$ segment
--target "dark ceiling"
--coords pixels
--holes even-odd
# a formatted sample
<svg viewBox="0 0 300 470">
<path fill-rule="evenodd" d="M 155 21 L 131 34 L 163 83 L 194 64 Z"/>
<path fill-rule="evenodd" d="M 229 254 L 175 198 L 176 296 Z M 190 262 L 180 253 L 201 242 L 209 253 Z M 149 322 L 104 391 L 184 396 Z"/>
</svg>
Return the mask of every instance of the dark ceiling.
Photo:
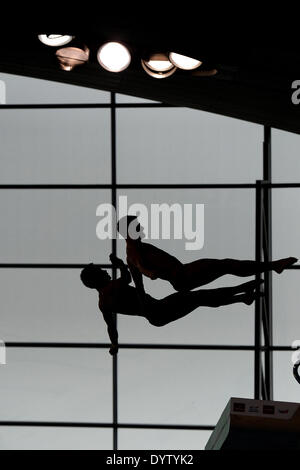
<svg viewBox="0 0 300 470">
<path fill-rule="evenodd" d="M 64 27 L 57 22 L 50 27 L 40 22 L 38 27 L 32 24 L 15 29 L 14 34 L 0 33 L 0 71 L 74 84 L 87 87 L 117 92 L 175 105 L 185 106 L 233 117 L 293 132 L 300 133 L 300 106 L 292 103 L 292 82 L 300 78 L 300 53 L 296 42 L 281 42 L 278 36 L 264 40 L 259 39 L 248 41 L 241 25 L 235 35 L 227 34 L 215 27 L 212 23 L 203 30 L 200 20 L 191 15 L 184 17 L 179 14 L 168 20 L 164 17 L 149 17 L 142 14 L 133 18 L 128 15 L 117 19 L 111 15 L 102 15 L 101 20 L 96 21 L 89 15 L 83 16 L 81 20 Z M 209 77 L 195 76 L 190 72 L 177 70 L 173 76 L 160 80 L 149 77 L 141 67 L 140 59 L 143 55 L 153 51 L 172 51 L 203 60 L 203 65 L 199 70 L 210 70 L 216 67 L 218 74 Z M 45 46 L 37 38 L 38 33 L 70 33 L 90 48 L 90 62 L 69 72 L 60 70 L 55 55 L 55 48 Z M 101 68 L 96 59 L 96 52 L 99 46 L 108 40 L 123 40 L 131 48 L 133 59 L 128 69 L 120 73 L 110 73 Z"/>
</svg>

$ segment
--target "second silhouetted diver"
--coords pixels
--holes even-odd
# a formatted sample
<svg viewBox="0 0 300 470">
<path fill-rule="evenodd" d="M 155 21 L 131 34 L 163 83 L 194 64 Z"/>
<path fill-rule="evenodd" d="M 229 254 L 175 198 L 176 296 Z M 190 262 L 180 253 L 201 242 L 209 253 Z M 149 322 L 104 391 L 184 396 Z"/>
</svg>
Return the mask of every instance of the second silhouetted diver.
<svg viewBox="0 0 300 470">
<path fill-rule="evenodd" d="M 188 291 L 207 284 L 227 274 L 243 277 L 252 276 L 256 274 L 272 270 L 278 273 L 289 267 L 297 261 L 297 258 L 291 257 L 268 262 L 258 262 L 250 260 L 238 260 L 229 258 L 221 259 L 202 258 L 190 263 L 184 264 L 180 262 L 177 258 L 151 244 L 143 242 L 144 232 L 136 216 L 127 216 L 118 221 L 118 231 L 126 240 L 126 246 L 127 262 L 139 294 L 141 301 L 145 294 L 143 284 L 142 275 L 153 279 L 162 279 L 170 282 L 173 287 L 176 291 Z"/>
<path fill-rule="evenodd" d="M 240 302 L 250 305 L 259 293 L 254 290 L 257 286 L 256 281 L 247 282 L 237 286 L 213 289 L 203 289 L 191 292 L 187 291 L 183 292 L 178 292 L 159 300 L 145 293 L 143 304 L 142 306 L 136 288 L 129 285 L 131 281 L 131 276 L 127 267 L 120 259 L 111 254 L 110 258 L 114 267 L 120 269 L 121 273 L 121 277 L 113 281 L 108 273 L 99 267 L 93 264 L 87 265 L 81 272 L 81 279 L 84 285 L 92 289 L 96 289 L 99 295 L 99 300 L 98 304 L 108 328 L 108 332 L 112 345 L 110 352 L 112 355 L 118 353 L 118 334 L 113 317 L 113 313 L 119 313 L 134 316 L 141 316 L 147 319 L 150 324 L 159 327 L 163 326 L 184 317 L 199 307 L 203 306 L 212 307 L 218 307 Z"/>
</svg>

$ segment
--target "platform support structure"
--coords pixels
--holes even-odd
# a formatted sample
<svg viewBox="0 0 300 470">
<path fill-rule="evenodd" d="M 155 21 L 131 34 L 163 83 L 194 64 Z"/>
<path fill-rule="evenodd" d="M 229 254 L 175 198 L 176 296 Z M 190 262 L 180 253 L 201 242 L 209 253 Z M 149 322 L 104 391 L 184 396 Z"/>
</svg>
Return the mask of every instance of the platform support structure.
<svg viewBox="0 0 300 470">
<path fill-rule="evenodd" d="M 273 400 L 273 353 L 272 349 L 273 344 L 272 311 L 272 272 L 268 271 L 263 273 L 256 273 L 257 289 L 261 291 L 260 284 L 261 280 L 265 280 L 263 288 L 264 295 L 256 298 L 255 305 L 255 340 L 254 363 L 254 398 L 257 399 Z M 264 179 L 256 181 L 256 223 L 255 256 L 256 262 L 267 262 L 272 261 L 272 212 L 271 189 L 271 128 L 265 125 L 264 130 L 263 157 L 263 171 Z M 267 347 L 263 350 L 263 346 Z"/>
</svg>

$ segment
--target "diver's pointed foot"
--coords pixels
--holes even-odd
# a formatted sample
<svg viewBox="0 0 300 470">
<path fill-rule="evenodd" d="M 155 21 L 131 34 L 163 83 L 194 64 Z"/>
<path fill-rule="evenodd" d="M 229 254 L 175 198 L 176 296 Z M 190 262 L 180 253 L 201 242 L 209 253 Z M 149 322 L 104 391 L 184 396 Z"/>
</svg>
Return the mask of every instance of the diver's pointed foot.
<svg viewBox="0 0 300 470">
<path fill-rule="evenodd" d="M 247 305 L 251 305 L 255 300 L 261 298 L 259 297 L 264 297 L 265 293 L 262 291 L 253 290 L 245 294 L 244 297 L 244 303 Z"/>
<path fill-rule="evenodd" d="M 298 259 L 294 257 L 288 257 L 274 262 L 274 270 L 279 274 L 280 274 L 287 268 L 294 264 L 298 261 Z"/>
<path fill-rule="evenodd" d="M 246 294 L 245 293 L 244 299 L 244 303 L 247 305 L 251 305 L 254 301 L 257 296 L 257 295 L 254 291 L 250 292 Z"/>
</svg>

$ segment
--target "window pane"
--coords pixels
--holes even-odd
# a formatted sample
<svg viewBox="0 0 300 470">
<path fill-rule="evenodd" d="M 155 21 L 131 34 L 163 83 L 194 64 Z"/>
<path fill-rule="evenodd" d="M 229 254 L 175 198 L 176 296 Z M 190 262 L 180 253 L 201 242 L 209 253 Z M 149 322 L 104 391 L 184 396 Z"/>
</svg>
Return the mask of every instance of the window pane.
<svg viewBox="0 0 300 470">
<path fill-rule="evenodd" d="M 245 352 L 212 351 L 142 350 L 137 351 L 129 350 L 123 350 L 119 356 L 119 422 L 156 423 L 215 425 L 231 396 L 251 398 L 253 393 L 253 353 Z"/>
<path fill-rule="evenodd" d="M 211 434 L 211 431 L 194 431 L 178 430 L 140 429 L 136 430 L 132 429 L 125 430 L 121 429 L 119 432 L 119 450 L 125 450 L 129 449 L 143 450 L 156 449 L 154 450 L 176 449 L 181 450 L 188 449 L 186 450 L 192 449 L 203 450 Z"/>
<path fill-rule="evenodd" d="M 150 204 L 159 204 L 166 203 L 170 205 L 175 203 L 188 204 L 205 203 L 204 213 L 204 246 L 202 250 L 187 251 L 185 245 L 186 240 L 147 240 L 152 244 L 166 251 L 186 263 L 202 258 L 223 258 L 254 259 L 255 233 L 255 210 L 254 205 L 255 193 L 251 190 L 222 190 L 180 190 L 142 191 L 132 190 L 119 192 L 119 196 L 124 195 L 128 197 L 128 209 L 134 203 L 144 203 L 150 212 Z M 214 309 L 202 307 L 184 318 L 160 328 L 149 325 L 145 319 L 119 315 L 119 332 L 123 342 L 164 342 L 218 344 L 253 344 L 254 320 L 254 307 L 239 303 Z M 174 289 L 166 282 L 161 280 L 152 281 L 144 277 L 145 289 L 149 294 L 158 299 L 173 293 Z M 250 278 L 240 278 L 232 276 L 227 276 L 203 287 L 205 289 L 235 285 L 248 281 Z M 118 253 L 125 260 L 125 243 L 123 239 L 118 241 Z"/>
<path fill-rule="evenodd" d="M 299 385 L 295 379 L 293 375 L 293 365 L 291 359 L 292 355 L 292 351 L 288 352 L 274 352 L 274 400 L 282 401 L 299 402 Z M 300 339 L 299 337 L 294 339 Z"/>
<path fill-rule="evenodd" d="M 145 103 L 157 103 L 157 101 L 150 100 L 133 96 L 122 94 L 116 94 L 116 102 L 119 103 L 138 103 L 136 104 Z"/>
<path fill-rule="evenodd" d="M 300 226 L 299 222 L 300 200 L 300 188 L 291 188 L 285 189 L 281 188 L 272 190 L 272 197 L 273 241 L 273 258 L 279 258 L 293 256 L 300 259 L 299 238 L 299 230 Z"/>
<path fill-rule="evenodd" d="M 300 302 L 299 281 L 300 271 L 288 270 L 279 275 L 274 274 L 273 279 L 273 317 L 274 339 L 274 344 L 285 345 L 291 345 L 293 341 L 300 338 L 300 331 L 297 336 L 297 332 L 299 327 L 299 308 Z"/>
<path fill-rule="evenodd" d="M 3 450 L 112 450 L 112 431 L 108 429 L 99 429 L 71 428 L 43 428 L 21 427 L 17 428 L 11 427 L 0 427 L 0 449 Z"/>
<path fill-rule="evenodd" d="M 167 108 L 163 109 L 119 109 L 117 115 L 118 163 L 118 175 L 120 183 L 195 183 L 253 183 L 262 177 L 262 126 L 204 112 L 185 108 Z"/>
<path fill-rule="evenodd" d="M 5 83 L 6 93 L 6 104 L 36 104 L 83 103 L 101 103 L 105 104 L 110 102 L 110 93 L 104 91 L 57 82 L 10 74 L 0 73 L 0 80 Z"/>
<path fill-rule="evenodd" d="M 112 392 L 111 359 L 103 350 L 49 349 L 37 349 L 8 349 L 6 358 L 7 364 L 1 367 L 1 388 L 0 392 L 1 404 L 1 420 L 66 421 L 107 422 L 112 420 L 112 405 L 111 398 Z"/>
<path fill-rule="evenodd" d="M 0 269 L 0 295 L 1 301 L 0 332 L 0 339 L 6 342 L 11 341 L 30 341 L 79 342 L 109 342 L 106 325 L 98 308 L 98 299 L 97 292 L 86 288 L 80 281 L 80 269 Z M 107 354 L 109 358 L 108 350 L 104 350 Z"/>
<path fill-rule="evenodd" d="M 7 110 L 0 110 L 0 139 L 1 143 L 0 184 L 64 184 L 68 183 L 91 184 L 110 183 L 110 131 L 109 110 L 85 109 Z"/>
<path fill-rule="evenodd" d="M 98 219 L 96 215 L 96 207 L 103 202 L 110 202 L 110 191 L 96 190 L 6 190 L 1 192 L 0 205 L 0 214 L 2 225 L 0 253 L 1 263 L 86 263 L 93 262 L 108 263 L 108 256 L 111 251 L 111 240 L 100 241 L 96 236 L 96 226 Z"/>
<path fill-rule="evenodd" d="M 272 174 L 273 182 L 300 182 L 300 160 L 299 156 L 300 150 L 300 137 L 299 135 L 275 129 L 272 129 Z"/>
</svg>

